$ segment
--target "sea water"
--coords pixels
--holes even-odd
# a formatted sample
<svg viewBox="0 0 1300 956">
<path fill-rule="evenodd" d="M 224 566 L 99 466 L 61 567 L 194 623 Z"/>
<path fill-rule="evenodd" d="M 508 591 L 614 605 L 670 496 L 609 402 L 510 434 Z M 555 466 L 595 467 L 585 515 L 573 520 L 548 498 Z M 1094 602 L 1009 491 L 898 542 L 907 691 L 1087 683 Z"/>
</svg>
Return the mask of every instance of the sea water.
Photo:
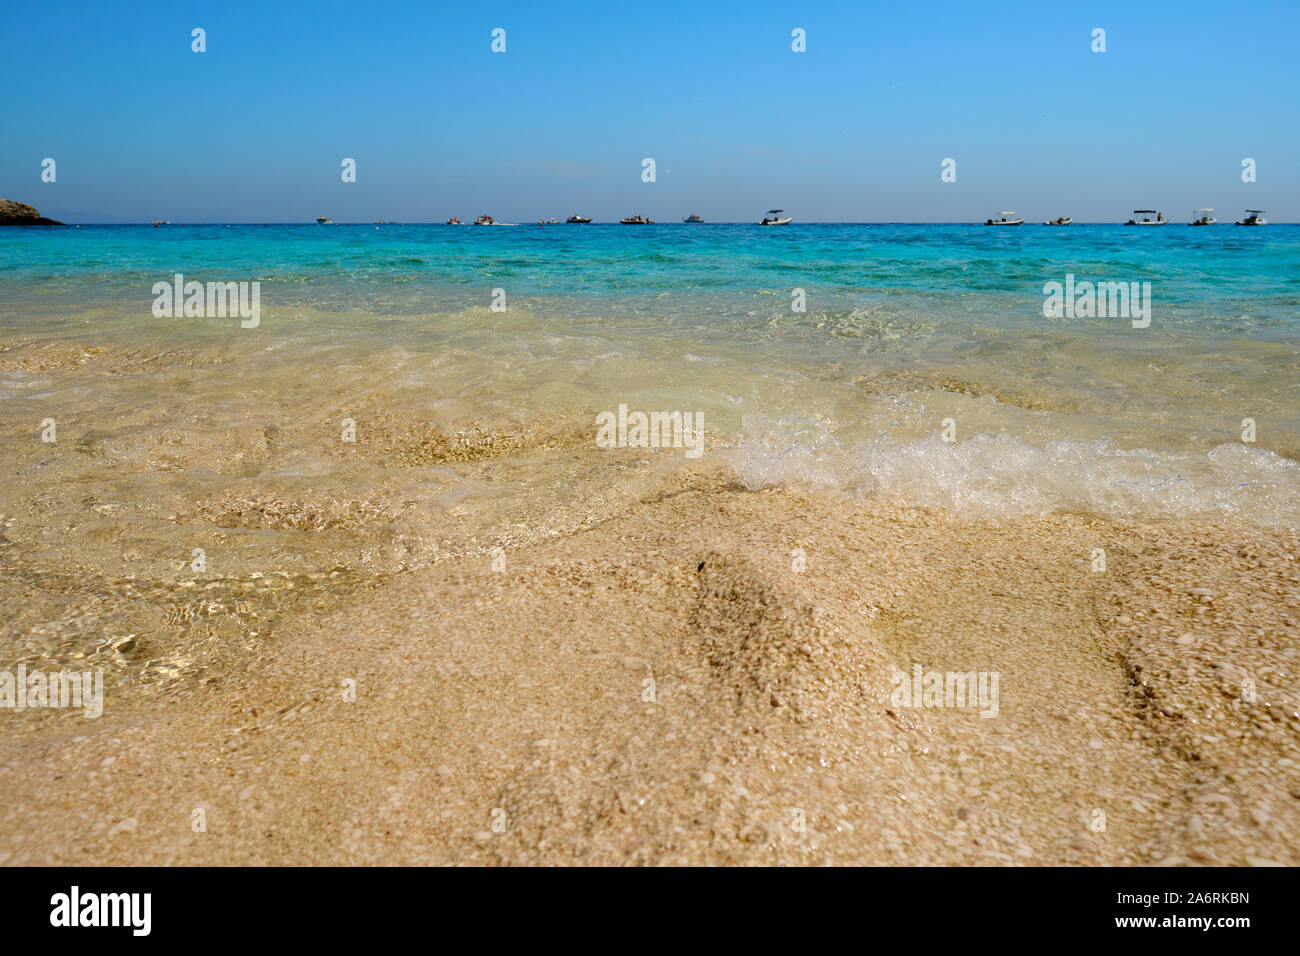
<svg viewBox="0 0 1300 956">
<path fill-rule="evenodd" d="M 199 365 L 221 352 L 242 375 L 269 372 L 311 402 L 348 382 L 296 381 L 326 355 L 357 361 L 355 375 L 398 378 L 404 390 L 437 400 L 459 424 L 544 410 L 592 419 L 622 404 L 700 412 L 742 479 L 753 486 L 790 482 L 910 495 L 925 503 L 1009 512 L 1061 508 L 1132 514 L 1235 513 L 1268 523 L 1293 521 L 1300 510 L 1300 364 L 1300 226 L 1135 228 L 1116 225 L 998 228 L 964 225 L 818 224 L 781 226 L 672 224 L 637 227 L 614 224 L 489 227 L 430 225 L 329 225 L 94 226 L 0 231 L 0 316 L 8 342 L 97 341 L 185 350 Z M 201 283 L 258 282 L 263 317 L 255 330 L 225 316 L 154 317 L 154 285 L 176 276 Z M 1145 322 L 1106 309 L 1052 310 L 1048 289 L 1116 282 L 1147 290 Z M 0 398 L 29 395 L 31 378 L 19 369 L 0 376 Z M 153 402 L 146 377 L 112 401 Z"/>
<path fill-rule="evenodd" d="M 0 584 L 2 663 L 40 669 L 104 667 L 116 701 L 131 688 L 191 686 L 287 630 L 314 621 L 395 575 L 455 557 L 506 565 L 517 549 L 609 522 L 640 502 L 689 487 L 781 487 L 859 499 L 882 497 L 1000 522 L 1061 510 L 1108 518 L 1295 526 L 1300 508 L 1300 226 L 987 228 L 973 225 L 572 225 L 492 227 L 375 225 L 109 226 L 0 230 Z M 1142 289 L 1141 314 L 1123 314 L 1117 289 Z M 638 441 L 640 422 L 672 424 L 657 443 Z M 224 289 L 247 308 L 210 308 L 209 292 Z M 1071 289 L 1073 309 L 1053 309 L 1053 283 Z"/>
</svg>

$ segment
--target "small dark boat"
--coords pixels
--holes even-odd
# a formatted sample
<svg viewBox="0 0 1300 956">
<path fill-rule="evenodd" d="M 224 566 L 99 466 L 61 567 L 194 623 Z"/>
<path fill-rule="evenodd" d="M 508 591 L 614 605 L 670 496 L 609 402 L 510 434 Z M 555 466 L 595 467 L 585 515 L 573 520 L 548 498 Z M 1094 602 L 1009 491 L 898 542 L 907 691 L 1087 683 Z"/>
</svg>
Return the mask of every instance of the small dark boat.
<svg viewBox="0 0 1300 956">
<path fill-rule="evenodd" d="M 588 217 L 584 217 L 576 215 L 572 215 L 565 221 L 570 224 L 582 224 L 591 223 L 592 219 Z"/>
<path fill-rule="evenodd" d="M 636 216 L 628 217 L 620 220 L 620 224 L 653 224 L 654 220 L 638 215 Z"/>
<path fill-rule="evenodd" d="M 703 223 L 703 219 L 697 214 L 692 214 L 682 220 L 685 223 Z"/>
</svg>

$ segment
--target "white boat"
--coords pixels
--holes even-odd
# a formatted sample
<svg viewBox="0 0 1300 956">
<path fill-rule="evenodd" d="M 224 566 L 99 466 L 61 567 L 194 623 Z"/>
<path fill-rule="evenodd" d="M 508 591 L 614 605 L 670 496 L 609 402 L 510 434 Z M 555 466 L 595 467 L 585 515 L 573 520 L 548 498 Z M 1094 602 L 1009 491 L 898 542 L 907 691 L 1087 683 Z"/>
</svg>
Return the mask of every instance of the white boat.
<svg viewBox="0 0 1300 956">
<path fill-rule="evenodd" d="M 1163 213 L 1156 210 L 1134 210 L 1133 217 L 1124 225 L 1137 226 L 1154 226 L 1167 224 L 1168 220 L 1163 217 Z"/>
<path fill-rule="evenodd" d="M 1215 209 L 1211 208 L 1194 209 L 1194 220 L 1188 225 L 1195 226 L 1204 226 L 1213 224 L 1218 220 L 1212 215 Z"/>
<path fill-rule="evenodd" d="M 1045 221 L 1043 225 L 1054 226 L 1062 226 L 1072 224 L 1072 217 L 1059 217 L 1055 220 Z"/>
<path fill-rule="evenodd" d="M 985 226 L 1018 226 L 1023 224 L 1023 218 L 1017 216 L 1014 211 L 1000 211 L 996 220 L 991 218 L 985 222 Z"/>
<path fill-rule="evenodd" d="M 1266 225 L 1267 221 L 1264 215 L 1264 210 L 1247 209 L 1243 220 L 1237 221 L 1235 225 L 1242 226 L 1259 226 Z"/>
<path fill-rule="evenodd" d="M 785 225 L 792 222 L 792 217 L 784 216 L 783 210 L 777 209 L 772 209 L 767 212 L 759 224 L 764 226 L 777 225 Z"/>
<path fill-rule="evenodd" d="M 332 224 L 332 219 L 327 217 L 317 217 L 316 219 L 317 223 L 322 225 L 327 224 Z"/>
</svg>

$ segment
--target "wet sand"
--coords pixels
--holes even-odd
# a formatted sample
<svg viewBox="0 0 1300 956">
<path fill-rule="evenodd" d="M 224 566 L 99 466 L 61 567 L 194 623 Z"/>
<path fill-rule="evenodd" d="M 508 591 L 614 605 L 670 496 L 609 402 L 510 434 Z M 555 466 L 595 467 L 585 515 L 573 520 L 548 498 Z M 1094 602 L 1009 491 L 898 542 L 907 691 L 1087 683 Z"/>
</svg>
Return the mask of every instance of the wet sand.
<svg viewBox="0 0 1300 956">
<path fill-rule="evenodd" d="M 743 489 L 721 468 L 679 472 L 677 486 L 588 529 L 507 552 L 503 571 L 478 554 L 404 574 L 313 621 L 289 624 L 272 643 L 182 694 L 109 707 L 99 721 L 59 714 L 0 741 L 0 856 L 7 864 L 703 864 L 1293 864 L 1300 861 L 1300 721 L 1297 716 L 1300 543 L 1293 533 L 1232 526 L 1113 522 L 1061 515 L 996 524 L 884 503 Z M 1000 672 L 1000 711 L 991 720 L 969 710 L 897 707 L 891 700 L 891 667 L 916 663 L 929 669 Z M 1255 703 L 1241 701 L 1244 675 L 1257 679 Z M 1106 549 L 1107 571 L 1092 571 L 1092 550 Z M 193 832 L 194 810 L 205 811 L 206 832 Z M 794 548 L 804 548 L 806 567 L 795 571 Z"/>
<path fill-rule="evenodd" d="M 471 353 L 384 348 L 275 350 L 244 338 L 149 348 L 101 335 L 0 343 L 10 413 L 0 424 L 1 668 L 105 669 L 105 709 L 98 720 L 61 710 L 0 711 L 0 864 L 1300 864 L 1300 539 L 1286 524 L 1203 517 L 1115 518 L 1060 509 L 1030 516 L 922 506 L 893 495 L 766 486 L 741 471 L 728 433 L 709 432 L 709 456 L 594 447 L 590 414 L 633 391 L 535 371 L 530 357 L 491 356 L 478 366 L 499 376 L 473 385 Z M 997 674 L 997 713 L 899 702 L 894 672 Z M 57 442 L 37 439 L 45 416 L 58 419 Z M 357 421 L 356 442 L 340 440 L 345 417 Z"/>
</svg>

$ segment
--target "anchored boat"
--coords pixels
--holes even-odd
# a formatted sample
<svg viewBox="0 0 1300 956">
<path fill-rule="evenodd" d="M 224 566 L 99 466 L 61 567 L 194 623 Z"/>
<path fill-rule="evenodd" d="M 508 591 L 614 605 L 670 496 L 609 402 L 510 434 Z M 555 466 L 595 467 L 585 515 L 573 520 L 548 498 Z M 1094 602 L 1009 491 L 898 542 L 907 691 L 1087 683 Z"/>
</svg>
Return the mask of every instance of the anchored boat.
<svg viewBox="0 0 1300 956">
<path fill-rule="evenodd" d="M 584 217 L 576 215 L 572 215 L 565 221 L 570 224 L 584 224 L 591 223 L 592 219 L 588 217 Z"/>
<path fill-rule="evenodd" d="M 1242 226 L 1259 226 L 1266 225 L 1268 221 L 1264 217 L 1264 210 L 1260 210 L 1246 209 L 1244 220 L 1237 221 L 1235 225 Z"/>
<path fill-rule="evenodd" d="M 1072 217 L 1058 217 L 1057 219 L 1044 222 L 1044 225 L 1053 226 L 1062 226 L 1072 224 Z"/>
<path fill-rule="evenodd" d="M 785 225 L 792 222 L 792 217 L 784 216 L 783 210 L 777 209 L 772 209 L 767 212 L 759 224 L 764 226 L 781 225 Z"/>
<path fill-rule="evenodd" d="M 653 220 L 640 215 L 624 218 L 620 220 L 620 224 L 653 224 Z"/>
<path fill-rule="evenodd" d="M 683 219 L 683 223 L 702 223 L 703 219 L 697 214 L 691 214 Z"/>
<path fill-rule="evenodd" d="M 997 219 L 989 218 L 985 223 L 986 226 L 1020 226 L 1024 222 L 1023 218 L 1017 216 L 1014 211 L 1000 211 Z"/>
<path fill-rule="evenodd" d="M 1217 220 L 1213 215 L 1214 209 L 1210 208 L 1194 209 L 1194 220 L 1188 225 L 1195 226 L 1204 226 L 1214 224 Z"/>
<path fill-rule="evenodd" d="M 317 216 L 316 219 L 317 223 L 321 225 L 328 224 L 332 224 L 332 219 L 328 217 Z"/>
<path fill-rule="evenodd" d="M 1168 220 L 1163 217 L 1163 213 L 1156 210 L 1134 210 L 1133 217 L 1124 225 L 1135 226 L 1154 226 L 1167 224 Z"/>
</svg>

